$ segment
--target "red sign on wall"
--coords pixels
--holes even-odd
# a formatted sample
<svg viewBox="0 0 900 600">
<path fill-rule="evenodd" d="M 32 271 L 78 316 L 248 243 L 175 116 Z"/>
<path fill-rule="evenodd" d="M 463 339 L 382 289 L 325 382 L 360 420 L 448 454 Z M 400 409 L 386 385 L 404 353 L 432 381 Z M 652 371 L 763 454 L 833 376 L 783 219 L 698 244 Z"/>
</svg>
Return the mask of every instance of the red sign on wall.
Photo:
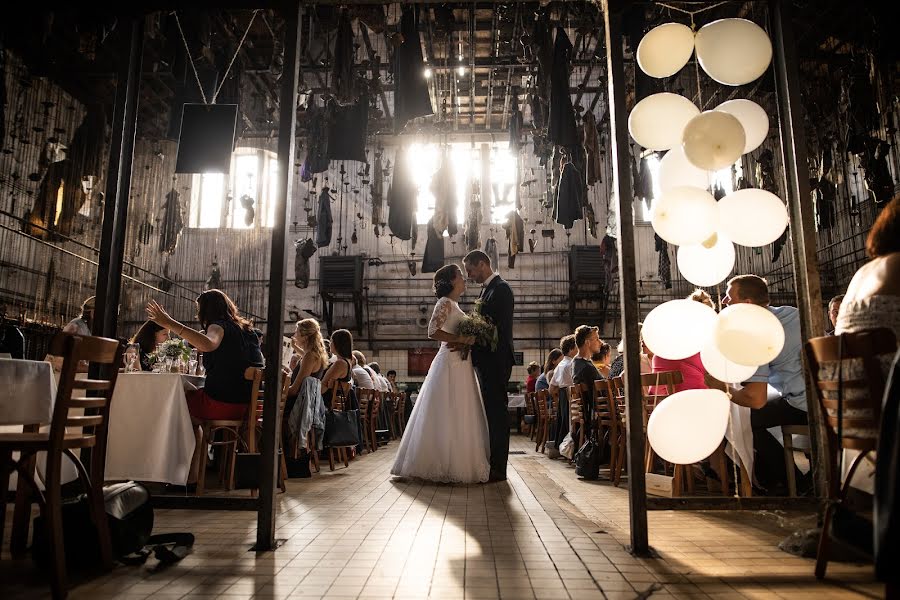
<svg viewBox="0 0 900 600">
<path fill-rule="evenodd" d="M 430 367 L 436 355 L 438 350 L 434 348 L 417 348 L 408 350 L 408 374 L 411 376 L 426 376 Z"/>
</svg>

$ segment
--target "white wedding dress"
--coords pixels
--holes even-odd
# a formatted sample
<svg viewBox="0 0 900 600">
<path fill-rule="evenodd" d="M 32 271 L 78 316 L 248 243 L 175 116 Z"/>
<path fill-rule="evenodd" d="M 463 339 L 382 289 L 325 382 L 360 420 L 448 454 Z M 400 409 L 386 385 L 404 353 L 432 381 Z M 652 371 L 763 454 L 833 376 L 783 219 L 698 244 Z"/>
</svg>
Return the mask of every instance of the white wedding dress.
<svg viewBox="0 0 900 600">
<path fill-rule="evenodd" d="M 446 342 L 442 343 L 422 386 L 403 435 L 391 473 L 395 475 L 440 482 L 471 483 L 488 481 L 490 468 L 489 460 L 490 448 L 487 420 L 471 356 L 464 360 L 458 352 L 451 352 Z M 454 335 L 464 314 L 455 301 L 445 297 L 437 301 L 428 329 L 429 337 L 439 329 Z"/>
</svg>

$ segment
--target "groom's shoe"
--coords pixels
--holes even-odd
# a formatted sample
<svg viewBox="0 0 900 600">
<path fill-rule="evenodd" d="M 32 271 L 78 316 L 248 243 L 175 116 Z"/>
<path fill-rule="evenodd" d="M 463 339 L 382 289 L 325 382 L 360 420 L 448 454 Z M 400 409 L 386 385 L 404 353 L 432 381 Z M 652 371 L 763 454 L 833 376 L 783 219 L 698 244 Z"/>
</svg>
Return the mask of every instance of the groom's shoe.
<svg viewBox="0 0 900 600">
<path fill-rule="evenodd" d="M 488 482 L 492 482 L 501 481 L 505 481 L 507 478 L 505 473 L 501 473 L 494 471 L 490 471 Z"/>
</svg>

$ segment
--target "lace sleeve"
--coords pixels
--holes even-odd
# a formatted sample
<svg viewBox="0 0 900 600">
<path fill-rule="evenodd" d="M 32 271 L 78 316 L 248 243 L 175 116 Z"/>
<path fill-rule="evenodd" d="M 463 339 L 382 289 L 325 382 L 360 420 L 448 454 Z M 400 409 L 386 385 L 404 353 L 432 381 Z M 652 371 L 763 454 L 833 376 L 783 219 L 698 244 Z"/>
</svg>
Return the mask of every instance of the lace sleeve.
<svg viewBox="0 0 900 600">
<path fill-rule="evenodd" d="M 451 301 L 445 297 L 438 300 L 435 306 L 434 311 L 428 326 L 428 333 L 429 337 L 433 336 L 443 325 L 446 321 L 451 311 Z"/>
</svg>

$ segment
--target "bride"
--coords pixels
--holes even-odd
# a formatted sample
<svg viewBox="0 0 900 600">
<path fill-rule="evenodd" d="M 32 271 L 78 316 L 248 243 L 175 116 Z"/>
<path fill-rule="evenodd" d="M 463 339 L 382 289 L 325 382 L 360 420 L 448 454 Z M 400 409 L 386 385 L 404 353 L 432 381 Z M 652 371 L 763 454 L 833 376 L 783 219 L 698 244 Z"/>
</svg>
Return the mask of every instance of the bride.
<svg viewBox="0 0 900 600">
<path fill-rule="evenodd" d="M 457 301 L 466 289 L 464 277 L 457 265 L 445 265 L 434 274 L 434 292 L 438 299 L 428 329 L 429 338 L 442 343 L 424 381 L 403 436 L 391 473 L 403 477 L 411 477 L 440 482 L 473 483 L 488 481 L 490 468 L 489 457 L 490 450 L 488 425 L 471 357 L 464 359 L 460 353 L 451 351 L 450 344 L 472 345 L 474 339 L 457 335 L 456 330 L 465 313 L 459 308 Z"/>
</svg>

